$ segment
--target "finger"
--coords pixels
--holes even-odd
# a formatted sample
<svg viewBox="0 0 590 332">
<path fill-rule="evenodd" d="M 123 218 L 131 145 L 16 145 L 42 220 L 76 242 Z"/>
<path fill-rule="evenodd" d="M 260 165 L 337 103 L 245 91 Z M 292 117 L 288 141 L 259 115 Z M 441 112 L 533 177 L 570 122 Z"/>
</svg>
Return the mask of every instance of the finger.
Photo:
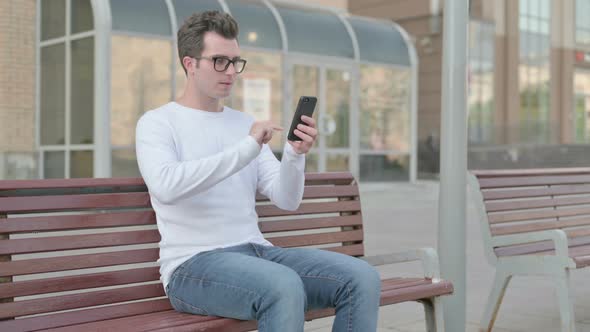
<svg viewBox="0 0 590 332">
<path fill-rule="evenodd" d="M 309 126 L 304 126 L 306 125 L 299 124 L 296 128 L 304 132 L 310 136 L 315 137 L 317 136 L 317 131 L 316 129 Z"/>
<path fill-rule="evenodd" d="M 302 115 L 301 119 L 311 127 L 314 127 L 315 129 L 316 124 L 315 120 L 311 117 L 304 115 Z"/>
<path fill-rule="evenodd" d="M 279 126 L 272 126 L 272 130 L 277 131 L 283 131 L 284 129 L 283 127 Z"/>
<path fill-rule="evenodd" d="M 314 140 L 312 137 L 305 133 L 297 129 L 294 130 L 295 135 L 302 139 L 303 141 L 308 143 L 312 143 Z"/>
</svg>

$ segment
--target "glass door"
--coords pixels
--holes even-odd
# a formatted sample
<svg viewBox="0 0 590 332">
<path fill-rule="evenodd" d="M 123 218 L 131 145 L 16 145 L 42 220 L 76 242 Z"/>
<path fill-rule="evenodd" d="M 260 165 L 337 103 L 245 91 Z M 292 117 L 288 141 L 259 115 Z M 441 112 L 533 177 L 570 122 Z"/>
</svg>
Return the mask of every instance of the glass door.
<svg viewBox="0 0 590 332">
<path fill-rule="evenodd" d="M 590 71 L 584 70 L 576 70 L 574 77 L 574 134 L 575 143 L 586 143 L 590 142 Z"/>
<path fill-rule="evenodd" d="M 291 75 L 291 81 L 292 89 L 290 95 L 289 107 L 285 116 L 288 121 L 284 125 L 288 129 L 300 95 L 318 96 L 318 101 L 314 114 L 319 132 L 318 138 L 306 159 L 306 172 L 345 171 L 353 170 L 356 161 L 352 160 L 351 147 L 351 93 L 351 69 L 345 65 L 338 66 L 332 65 L 317 65 L 310 62 L 292 62 L 288 64 Z"/>
</svg>

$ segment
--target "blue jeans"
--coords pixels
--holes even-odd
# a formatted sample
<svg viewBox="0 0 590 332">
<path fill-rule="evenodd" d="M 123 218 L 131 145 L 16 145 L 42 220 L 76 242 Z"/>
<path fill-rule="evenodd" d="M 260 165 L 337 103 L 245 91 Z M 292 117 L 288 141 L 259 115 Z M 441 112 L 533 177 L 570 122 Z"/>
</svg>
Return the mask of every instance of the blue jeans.
<svg viewBox="0 0 590 332">
<path fill-rule="evenodd" d="M 242 320 L 257 320 L 259 332 L 280 332 L 303 331 L 305 310 L 334 307 L 336 314 L 332 330 L 337 332 L 348 331 L 368 332 L 376 330 L 380 296 L 380 278 L 378 272 L 371 266 L 362 260 L 346 255 L 317 249 L 295 248 L 289 249 L 248 243 L 236 246 L 199 253 L 184 263 L 175 270 L 168 285 L 167 292 L 172 305 L 177 311 L 190 313 L 234 318 Z"/>
</svg>

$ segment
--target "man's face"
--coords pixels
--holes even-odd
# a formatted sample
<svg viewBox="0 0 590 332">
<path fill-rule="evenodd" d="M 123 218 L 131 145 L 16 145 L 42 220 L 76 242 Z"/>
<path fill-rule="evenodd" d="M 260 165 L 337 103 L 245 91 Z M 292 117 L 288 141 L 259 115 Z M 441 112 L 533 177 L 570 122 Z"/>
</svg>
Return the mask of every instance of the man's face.
<svg viewBox="0 0 590 332">
<path fill-rule="evenodd" d="M 236 39 L 227 39 L 220 35 L 214 32 L 206 32 L 203 39 L 204 45 L 200 60 L 193 60 L 191 65 L 194 72 L 195 84 L 199 93 L 204 94 L 212 98 L 219 99 L 224 98 L 230 95 L 231 89 L 237 77 L 237 75 L 234 64 L 230 64 L 225 71 L 220 72 L 215 69 L 214 58 L 219 57 L 225 57 L 231 59 L 239 58 L 240 52 L 239 47 Z"/>
</svg>

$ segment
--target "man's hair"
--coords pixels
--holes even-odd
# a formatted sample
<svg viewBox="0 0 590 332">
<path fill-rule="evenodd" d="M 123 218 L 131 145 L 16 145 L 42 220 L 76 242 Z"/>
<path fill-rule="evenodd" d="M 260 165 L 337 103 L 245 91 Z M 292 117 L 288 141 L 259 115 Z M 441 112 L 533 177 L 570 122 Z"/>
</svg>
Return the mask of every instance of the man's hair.
<svg viewBox="0 0 590 332">
<path fill-rule="evenodd" d="M 217 11 L 204 11 L 195 13 L 185 20 L 183 24 L 178 31 L 177 35 L 178 47 L 178 53 L 181 63 L 186 75 L 187 71 L 182 60 L 185 56 L 194 57 L 201 57 L 204 46 L 203 38 L 206 32 L 212 31 L 222 36 L 227 39 L 237 39 L 239 30 L 237 22 L 231 15 Z"/>
</svg>

